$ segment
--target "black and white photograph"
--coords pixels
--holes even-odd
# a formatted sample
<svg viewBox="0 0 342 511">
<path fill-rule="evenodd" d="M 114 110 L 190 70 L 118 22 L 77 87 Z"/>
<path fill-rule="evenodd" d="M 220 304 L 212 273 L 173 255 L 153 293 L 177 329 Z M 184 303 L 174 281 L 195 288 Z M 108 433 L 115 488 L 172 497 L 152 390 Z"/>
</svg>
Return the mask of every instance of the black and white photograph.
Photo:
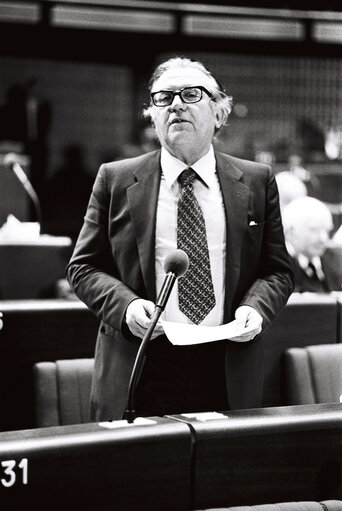
<svg viewBox="0 0 342 511">
<path fill-rule="evenodd" d="M 0 509 L 70 511 L 342 511 L 342 3 L 335 1 L 185 0 L 0 0 Z"/>
</svg>

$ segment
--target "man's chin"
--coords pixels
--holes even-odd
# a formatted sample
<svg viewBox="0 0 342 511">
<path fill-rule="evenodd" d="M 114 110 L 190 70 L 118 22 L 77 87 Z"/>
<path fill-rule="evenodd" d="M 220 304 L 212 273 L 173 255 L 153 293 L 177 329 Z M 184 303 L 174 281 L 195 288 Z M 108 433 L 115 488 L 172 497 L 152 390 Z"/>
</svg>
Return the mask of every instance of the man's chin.
<svg viewBox="0 0 342 511">
<path fill-rule="evenodd" d="M 179 123 L 175 123 L 170 125 L 169 130 L 169 134 L 176 133 L 183 133 L 190 132 L 191 130 L 191 124 L 187 122 L 181 122 Z"/>
<path fill-rule="evenodd" d="M 194 138 L 193 132 L 191 132 L 188 128 L 185 127 L 181 128 L 170 129 L 168 135 L 168 139 L 172 145 L 173 144 L 193 143 Z"/>
</svg>

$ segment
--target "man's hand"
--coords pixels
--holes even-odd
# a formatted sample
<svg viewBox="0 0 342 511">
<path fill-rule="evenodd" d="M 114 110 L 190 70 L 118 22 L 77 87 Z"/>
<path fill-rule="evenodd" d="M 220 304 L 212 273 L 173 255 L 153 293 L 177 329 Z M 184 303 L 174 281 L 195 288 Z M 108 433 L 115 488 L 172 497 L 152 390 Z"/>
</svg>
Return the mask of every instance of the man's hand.
<svg viewBox="0 0 342 511">
<path fill-rule="evenodd" d="M 150 319 L 154 311 L 155 306 L 153 302 L 147 300 L 141 299 L 134 299 L 128 306 L 126 312 L 125 320 L 132 334 L 137 337 L 143 338 L 150 323 Z M 164 332 L 163 328 L 160 323 L 157 323 L 151 337 L 153 339 L 163 334 Z"/>
<path fill-rule="evenodd" d="M 237 327 L 242 329 L 246 329 L 246 332 L 239 335 L 230 339 L 231 341 L 238 342 L 246 342 L 251 340 L 262 331 L 262 323 L 263 319 L 261 315 L 253 308 L 245 305 L 238 308 L 235 313 L 235 318 L 237 322 Z"/>
</svg>

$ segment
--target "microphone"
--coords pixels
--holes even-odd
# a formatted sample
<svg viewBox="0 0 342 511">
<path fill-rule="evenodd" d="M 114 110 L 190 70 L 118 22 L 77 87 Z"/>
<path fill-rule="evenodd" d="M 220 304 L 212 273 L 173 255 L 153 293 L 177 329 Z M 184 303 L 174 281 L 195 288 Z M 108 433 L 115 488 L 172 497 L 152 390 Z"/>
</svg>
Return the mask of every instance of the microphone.
<svg viewBox="0 0 342 511">
<path fill-rule="evenodd" d="M 148 329 L 146 331 L 139 348 L 135 361 L 129 384 L 127 407 L 124 416 L 128 423 L 133 423 L 136 417 L 135 408 L 135 391 L 141 375 L 146 358 L 146 349 L 149 341 L 160 316 L 166 305 L 176 279 L 184 275 L 188 268 L 189 264 L 189 260 L 187 255 L 182 249 L 177 249 L 166 256 L 164 263 L 164 268 L 166 275 L 162 287 L 158 296 Z"/>
<path fill-rule="evenodd" d="M 40 203 L 38 196 L 34 189 L 25 172 L 19 163 L 20 156 L 15 153 L 7 153 L 4 158 L 4 164 L 12 168 L 17 178 L 21 183 L 34 204 L 38 225 L 39 223 L 39 232 L 41 232 L 42 219 L 42 215 Z"/>
<path fill-rule="evenodd" d="M 187 271 L 189 264 L 189 260 L 187 255 L 182 249 L 177 249 L 166 256 L 164 263 L 164 268 L 166 275 L 161 289 L 157 299 L 155 307 L 160 308 L 162 312 L 165 307 L 174 284 L 177 278 L 182 276 Z"/>
</svg>

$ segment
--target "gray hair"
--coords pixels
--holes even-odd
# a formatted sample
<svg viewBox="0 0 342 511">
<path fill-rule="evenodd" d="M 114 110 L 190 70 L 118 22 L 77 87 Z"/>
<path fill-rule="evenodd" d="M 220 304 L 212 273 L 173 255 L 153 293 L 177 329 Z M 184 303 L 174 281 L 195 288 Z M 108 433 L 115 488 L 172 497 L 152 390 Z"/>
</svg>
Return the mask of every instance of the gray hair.
<svg viewBox="0 0 342 511">
<path fill-rule="evenodd" d="M 148 85 L 149 91 L 151 91 L 154 83 L 162 76 L 162 74 L 170 69 L 178 67 L 191 68 L 201 71 L 204 74 L 212 79 L 213 83 L 213 87 L 210 91 L 213 96 L 213 100 L 214 110 L 222 113 L 223 122 L 222 126 L 226 124 L 229 115 L 232 109 L 232 96 L 228 96 L 222 86 L 209 70 L 200 62 L 183 57 L 175 57 L 169 59 L 158 66 L 153 73 Z M 148 107 L 144 109 L 143 114 L 144 118 L 152 118 L 151 111 L 153 105 L 152 100 Z"/>
<path fill-rule="evenodd" d="M 292 200 L 283 208 L 282 215 L 282 221 L 285 234 L 286 232 L 299 224 L 305 225 L 310 220 L 314 220 L 317 225 L 324 225 L 327 230 L 331 230 L 333 227 L 333 221 L 331 212 L 325 203 L 311 196 L 303 196 Z"/>
</svg>

